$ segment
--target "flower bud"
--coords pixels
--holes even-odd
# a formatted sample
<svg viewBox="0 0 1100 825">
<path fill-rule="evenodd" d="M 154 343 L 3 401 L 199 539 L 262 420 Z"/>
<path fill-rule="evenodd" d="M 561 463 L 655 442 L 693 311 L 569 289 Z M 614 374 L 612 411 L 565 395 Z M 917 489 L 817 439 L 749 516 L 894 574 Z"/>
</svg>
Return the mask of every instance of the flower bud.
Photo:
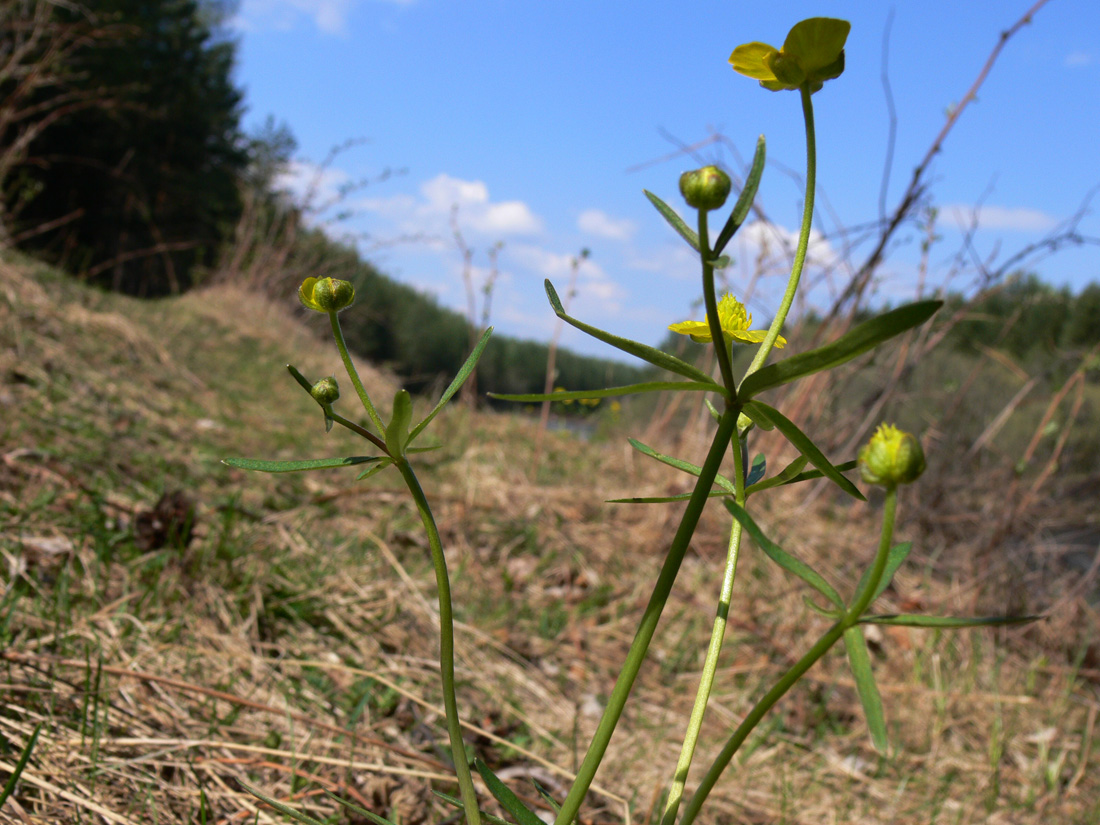
<svg viewBox="0 0 1100 825">
<path fill-rule="evenodd" d="M 710 211 L 721 207 L 725 202 L 731 190 L 731 180 L 727 174 L 714 165 L 681 174 L 679 182 L 680 191 L 689 205 L 697 209 Z"/>
<path fill-rule="evenodd" d="M 299 289 L 299 298 L 302 304 L 308 308 L 319 312 L 340 311 L 352 305 L 355 295 L 354 287 L 350 282 L 329 277 L 323 278 L 315 278 L 311 277 L 304 280 Z"/>
<path fill-rule="evenodd" d="M 917 438 L 911 434 L 901 431 L 894 426 L 882 424 L 872 438 L 859 452 L 858 460 L 861 476 L 865 482 L 891 488 L 900 483 L 909 483 L 917 479 L 923 472 L 926 466 L 923 450 Z"/>
<path fill-rule="evenodd" d="M 340 396 L 338 385 L 334 377 L 327 377 L 320 380 L 314 384 L 310 391 L 311 396 L 319 403 L 326 406 L 330 405 L 337 401 Z"/>
</svg>

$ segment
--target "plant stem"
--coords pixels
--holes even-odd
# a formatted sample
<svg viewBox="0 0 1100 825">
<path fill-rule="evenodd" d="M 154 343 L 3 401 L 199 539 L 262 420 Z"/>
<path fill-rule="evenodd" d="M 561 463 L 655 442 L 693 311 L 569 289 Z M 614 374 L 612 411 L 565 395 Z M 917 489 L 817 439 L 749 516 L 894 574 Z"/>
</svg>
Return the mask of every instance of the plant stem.
<svg viewBox="0 0 1100 825">
<path fill-rule="evenodd" d="M 881 580 L 887 562 L 892 541 L 897 509 L 897 486 L 887 487 L 884 505 L 883 523 L 878 550 L 869 576 L 862 591 L 854 596 L 852 604 L 845 616 L 845 621 L 850 625 L 856 623 L 870 605 Z"/>
<path fill-rule="evenodd" d="M 896 487 L 887 488 L 880 543 L 867 581 L 862 591 L 855 596 L 851 607 L 781 678 L 753 707 L 731 736 L 708 770 L 684 812 L 680 825 L 691 825 L 713 787 L 737 751 L 755 727 L 780 698 L 840 639 L 849 628 L 855 626 L 873 599 L 887 563 L 896 517 L 897 492 Z"/>
<path fill-rule="evenodd" d="M 742 537 L 742 524 L 734 519 L 729 542 L 726 566 L 715 619 L 698 689 L 663 816 L 660 825 L 672 825 L 680 804 L 712 688 L 725 633 Z M 735 500 L 742 508 L 745 503 L 745 489 L 744 466 L 742 459 L 742 446 L 738 438 L 731 439 L 735 463 Z"/>
<path fill-rule="evenodd" d="M 346 370 L 360 400 L 367 412 L 371 420 L 381 434 L 385 434 L 385 426 L 370 399 L 362 383 L 349 353 L 336 311 L 328 311 L 334 337 Z"/>
<path fill-rule="evenodd" d="M 731 399 L 736 397 L 736 384 L 733 378 L 730 354 L 730 345 L 721 327 L 717 309 L 717 303 L 714 285 L 714 270 L 711 261 L 713 254 L 710 248 L 707 218 L 707 210 L 698 209 L 698 236 L 700 256 L 702 261 L 703 291 L 706 314 L 723 383 L 729 391 Z"/>
<path fill-rule="evenodd" d="M 401 458 L 395 462 L 415 502 L 428 538 L 437 585 L 440 628 L 440 668 L 444 703 L 452 756 L 468 825 L 480 825 L 480 813 L 462 736 L 455 692 L 454 649 L 454 630 L 450 586 L 446 561 L 436 523 L 420 483 L 407 459 Z"/>
<path fill-rule="evenodd" d="M 806 189 L 801 229 L 791 273 L 783 298 L 765 338 L 745 374 L 746 377 L 762 367 L 777 339 L 791 307 L 799 284 L 807 255 L 809 238 L 811 232 L 814 209 L 816 182 L 816 143 L 812 99 L 811 94 L 806 85 L 800 89 L 806 134 L 807 160 Z"/>
<path fill-rule="evenodd" d="M 341 425 L 368 440 L 388 455 L 388 449 L 384 441 L 358 424 L 349 420 L 338 414 L 332 411 L 331 407 L 326 411 L 328 416 L 332 421 Z"/>
<path fill-rule="evenodd" d="M 661 570 L 618 679 L 609 697 L 607 706 L 569 792 L 554 821 L 555 825 L 572 825 L 605 753 L 642 663 L 694 532 L 735 429 L 739 412 L 728 406 L 721 417 L 710 448 Z"/>
</svg>

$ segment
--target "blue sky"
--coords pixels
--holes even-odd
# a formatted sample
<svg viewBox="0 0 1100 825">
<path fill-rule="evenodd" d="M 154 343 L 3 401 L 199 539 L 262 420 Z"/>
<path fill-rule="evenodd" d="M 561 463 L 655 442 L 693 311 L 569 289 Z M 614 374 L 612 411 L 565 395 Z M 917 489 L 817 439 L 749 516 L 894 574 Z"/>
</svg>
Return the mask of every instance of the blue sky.
<svg viewBox="0 0 1100 825">
<path fill-rule="evenodd" d="M 741 172 L 760 133 L 767 137 L 769 162 L 757 201 L 769 220 L 747 225 L 732 245 L 728 284 L 766 322 L 785 283 L 787 247 L 800 220 L 805 153 L 800 105 L 796 93 L 771 93 L 733 72 L 726 60 L 736 44 L 756 40 L 781 45 L 790 25 L 808 16 L 833 16 L 851 20 L 846 72 L 814 96 L 819 162 L 816 263 L 807 273 L 810 303 L 824 304 L 844 281 L 846 260 L 858 265 L 870 248 L 848 249 L 853 228 L 878 218 L 889 123 L 882 83 L 883 38 L 891 12 L 888 71 L 899 122 L 885 207 L 892 209 L 952 107 L 973 82 L 1000 35 L 1034 0 L 886 2 L 875 0 L 690 3 L 605 0 L 243 0 L 233 26 L 239 39 L 237 81 L 245 90 L 250 127 L 271 115 L 290 126 L 300 147 L 286 184 L 300 192 L 315 184 L 318 204 L 339 187 L 396 168 L 404 173 L 350 192 L 339 206 L 315 217 L 337 235 L 348 234 L 384 273 L 435 294 L 443 305 L 465 308 L 462 263 L 448 224 L 454 207 L 479 281 L 489 272 L 489 248 L 502 241 L 491 322 L 503 333 L 546 340 L 555 326 L 541 287 L 546 276 L 565 292 L 572 258 L 585 247 L 592 255 L 580 268 L 573 314 L 629 337 L 656 344 L 671 322 L 698 316 L 699 265 L 641 194 L 648 188 L 679 209 L 678 175 L 700 163 L 676 152 L 674 140 L 690 146 L 720 133 L 729 140 L 699 149 L 699 157 Z M 1100 4 L 1093 0 L 1051 0 L 1008 45 L 933 165 L 928 199 L 940 209 L 924 289 L 946 283 L 959 290 L 974 282 L 973 259 L 995 263 L 1045 236 L 1078 210 L 1100 178 Z M 920 229 L 901 230 L 876 283 L 877 296 L 895 301 L 914 297 L 920 276 Z M 1036 261 L 1029 268 L 1055 284 L 1076 287 L 1100 278 L 1100 246 L 1084 246 Z M 962 233 L 981 203 L 980 224 L 963 270 L 957 265 Z M 614 351 L 567 328 L 562 342 L 581 351 L 610 356 Z M 1100 194 L 1078 230 L 1100 238 Z M 352 138 L 367 138 L 318 171 L 332 147 Z"/>
</svg>

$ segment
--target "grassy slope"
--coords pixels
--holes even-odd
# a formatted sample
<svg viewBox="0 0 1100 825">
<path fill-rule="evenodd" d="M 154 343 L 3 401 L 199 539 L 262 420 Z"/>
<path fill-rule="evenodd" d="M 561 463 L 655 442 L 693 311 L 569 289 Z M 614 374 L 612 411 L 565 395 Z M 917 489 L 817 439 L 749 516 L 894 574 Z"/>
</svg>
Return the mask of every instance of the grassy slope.
<svg viewBox="0 0 1100 825">
<path fill-rule="evenodd" d="M 239 778 L 323 817 L 337 809 L 317 791 L 328 788 L 403 823 L 443 821 L 446 811 L 427 789 L 450 789 L 434 668 L 433 578 L 414 512 L 389 474 L 359 485 L 350 471 L 273 477 L 241 473 L 219 464 L 223 456 L 300 457 L 362 452 L 360 445 L 338 429 L 326 437 L 317 409 L 282 371 L 287 360 L 316 377 L 339 367 L 331 345 L 311 339 L 285 311 L 226 288 L 149 304 L 93 292 L 20 259 L 0 260 L 0 506 L 0 648 L 0 775 L 13 762 L 35 723 L 45 723 L 32 763 L 0 820 L 20 822 L 252 822 L 256 807 Z M 683 490 L 684 481 L 625 454 L 621 439 L 590 445 L 552 433 L 537 486 L 528 479 L 534 431 L 524 419 L 452 411 L 437 422 L 448 443 L 424 459 L 424 481 L 444 531 L 459 615 L 461 701 L 475 749 L 496 767 L 559 789 L 612 681 L 675 519 L 670 509 L 609 508 L 601 497 Z M 769 734 L 718 789 L 713 822 L 979 823 L 1095 822 L 1100 816 L 1100 760 L 1094 742 L 1098 688 L 1061 663 L 1061 652 L 1035 638 L 983 632 L 942 635 L 884 633 L 876 657 L 896 759 L 881 762 L 871 750 L 842 658 L 831 656 L 766 722 Z M 672 765 L 712 614 L 726 527 L 717 515 L 703 524 L 641 681 L 593 797 L 592 822 L 646 821 Z M 801 591 L 750 552 L 743 563 L 732 628 L 702 746 L 711 752 L 760 691 L 822 627 L 801 605 Z M 799 512 L 796 498 L 781 499 L 761 520 L 792 548 L 831 571 L 873 543 L 874 508 L 833 504 Z M 968 610 L 970 583 L 933 574 L 943 547 L 917 552 L 882 607 Z M 164 492 L 183 489 L 195 505 L 195 539 L 147 549 L 135 541 L 135 528 Z M 366 369 L 367 387 L 378 400 L 392 397 L 393 380 Z M 901 530 L 911 538 L 921 520 L 907 519 Z"/>
</svg>

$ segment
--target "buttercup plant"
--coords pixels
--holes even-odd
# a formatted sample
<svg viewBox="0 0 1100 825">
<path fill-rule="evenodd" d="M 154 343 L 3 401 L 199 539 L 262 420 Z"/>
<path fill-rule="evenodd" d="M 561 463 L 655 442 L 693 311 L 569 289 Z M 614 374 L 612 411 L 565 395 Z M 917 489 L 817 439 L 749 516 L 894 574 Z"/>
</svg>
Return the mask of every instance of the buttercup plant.
<svg viewBox="0 0 1100 825">
<path fill-rule="evenodd" d="M 559 801 L 537 788 L 559 825 L 574 824 L 622 714 L 701 515 L 711 498 L 719 497 L 732 517 L 724 575 L 718 588 L 716 615 L 693 708 L 687 721 L 680 756 L 671 776 L 661 825 L 695 823 L 708 796 L 742 744 L 768 712 L 836 643 L 843 641 L 875 748 L 884 753 L 888 745 L 884 714 L 862 628 L 865 623 L 950 628 L 1028 621 L 1036 617 L 955 618 L 867 613 L 911 551 L 910 543 L 892 543 L 900 486 L 916 480 L 926 464 L 918 438 L 883 424 L 854 460 L 835 465 L 794 422 L 759 397 L 767 391 L 842 364 L 929 320 L 942 303 L 924 300 L 889 311 L 858 326 L 830 344 L 766 365 L 769 354 L 787 343 L 780 334 L 793 301 L 805 263 L 814 206 L 816 159 L 812 95 L 843 73 L 848 22 L 817 17 L 794 25 L 780 50 L 757 42 L 736 47 L 730 59 L 734 69 L 773 91 L 798 91 L 804 116 L 807 148 L 807 186 L 801 231 L 787 287 L 768 330 L 751 330 L 751 316 L 733 294 L 716 298 L 714 270 L 729 264 L 722 252 L 747 217 L 764 169 L 765 143 L 761 136 L 743 188 L 712 245 L 707 216 L 723 207 L 732 188 L 728 175 L 712 166 L 686 173 L 679 182 L 682 195 L 696 214 L 694 230 L 656 194 L 645 193 L 663 217 L 700 257 L 706 320 L 674 323 L 668 328 L 715 348 L 717 378 L 666 352 L 604 331 L 568 315 L 549 280 L 545 285 L 551 308 L 562 321 L 679 378 L 590 391 L 495 396 L 521 402 L 589 400 L 655 391 L 704 392 L 715 400 L 708 403 L 717 423 L 702 465 L 669 456 L 632 439 L 636 450 L 696 478 L 694 489 L 687 495 L 620 500 L 635 503 L 687 502 L 601 720 L 567 795 Z M 358 433 L 375 447 L 376 455 L 280 462 L 230 458 L 226 463 L 246 469 L 285 472 L 364 464 L 361 480 L 392 466 L 400 473 L 418 509 L 427 536 L 437 580 L 440 623 L 440 670 L 448 730 L 460 797 L 444 797 L 463 811 L 467 824 L 476 825 L 482 818 L 462 737 L 454 688 L 454 641 L 447 564 L 434 518 L 412 465 L 413 443 L 472 372 L 492 333 L 488 329 L 435 407 L 414 427 L 412 398 L 403 390 L 396 392 L 390 422 L 383 422 L 361 383 L 345 344 L 337 315 L 354 301 L 354 290 L 348 282 L 309 278 L 298 292 L 304 306 L 327 314 L 347 373 L 370 422 L 366 427 L 334 411 L 340 392 L 333 377 L 312 384 L 291 365 L 290 373 L 323 409 L 326 427 L 336 423 Z M 721 651 L 744 534 L 750 535 L 769 559 L 810 586 L 825 603 L 807 600 L 808 607 L 831 620 L 828 630 L 760 698 L 728 738 L 686 802 L 685 791 Z M 858 581 L 838 590 L 820 573 L 770 540 L 748 511 L 749 498 L 769 489 L 824 477 L 855 499 L 865 498 L 845 473 L 858 468 L 863 481 L 886 488 L 881 531 L 874 557 Z M 756 428 L 779 431 L 797 450 L 800 456 L 772 476 L 763 455 L 748 462 L 750 434 Z M 542 821 L 475 756 L 473 765 L 494 797 L 519 825 L 538 825 Z M 738 381 L 732 371 L 733 346 L 756 346 L 754 357 Z M 274 806 L 301 821 L 315 821 L 253 791 Z M 728 452 L 732 458 L 732 478 L 718 472 Z M 387 822 L 376 814 L 362 811 L 372 822 Z"/>
</svg>

